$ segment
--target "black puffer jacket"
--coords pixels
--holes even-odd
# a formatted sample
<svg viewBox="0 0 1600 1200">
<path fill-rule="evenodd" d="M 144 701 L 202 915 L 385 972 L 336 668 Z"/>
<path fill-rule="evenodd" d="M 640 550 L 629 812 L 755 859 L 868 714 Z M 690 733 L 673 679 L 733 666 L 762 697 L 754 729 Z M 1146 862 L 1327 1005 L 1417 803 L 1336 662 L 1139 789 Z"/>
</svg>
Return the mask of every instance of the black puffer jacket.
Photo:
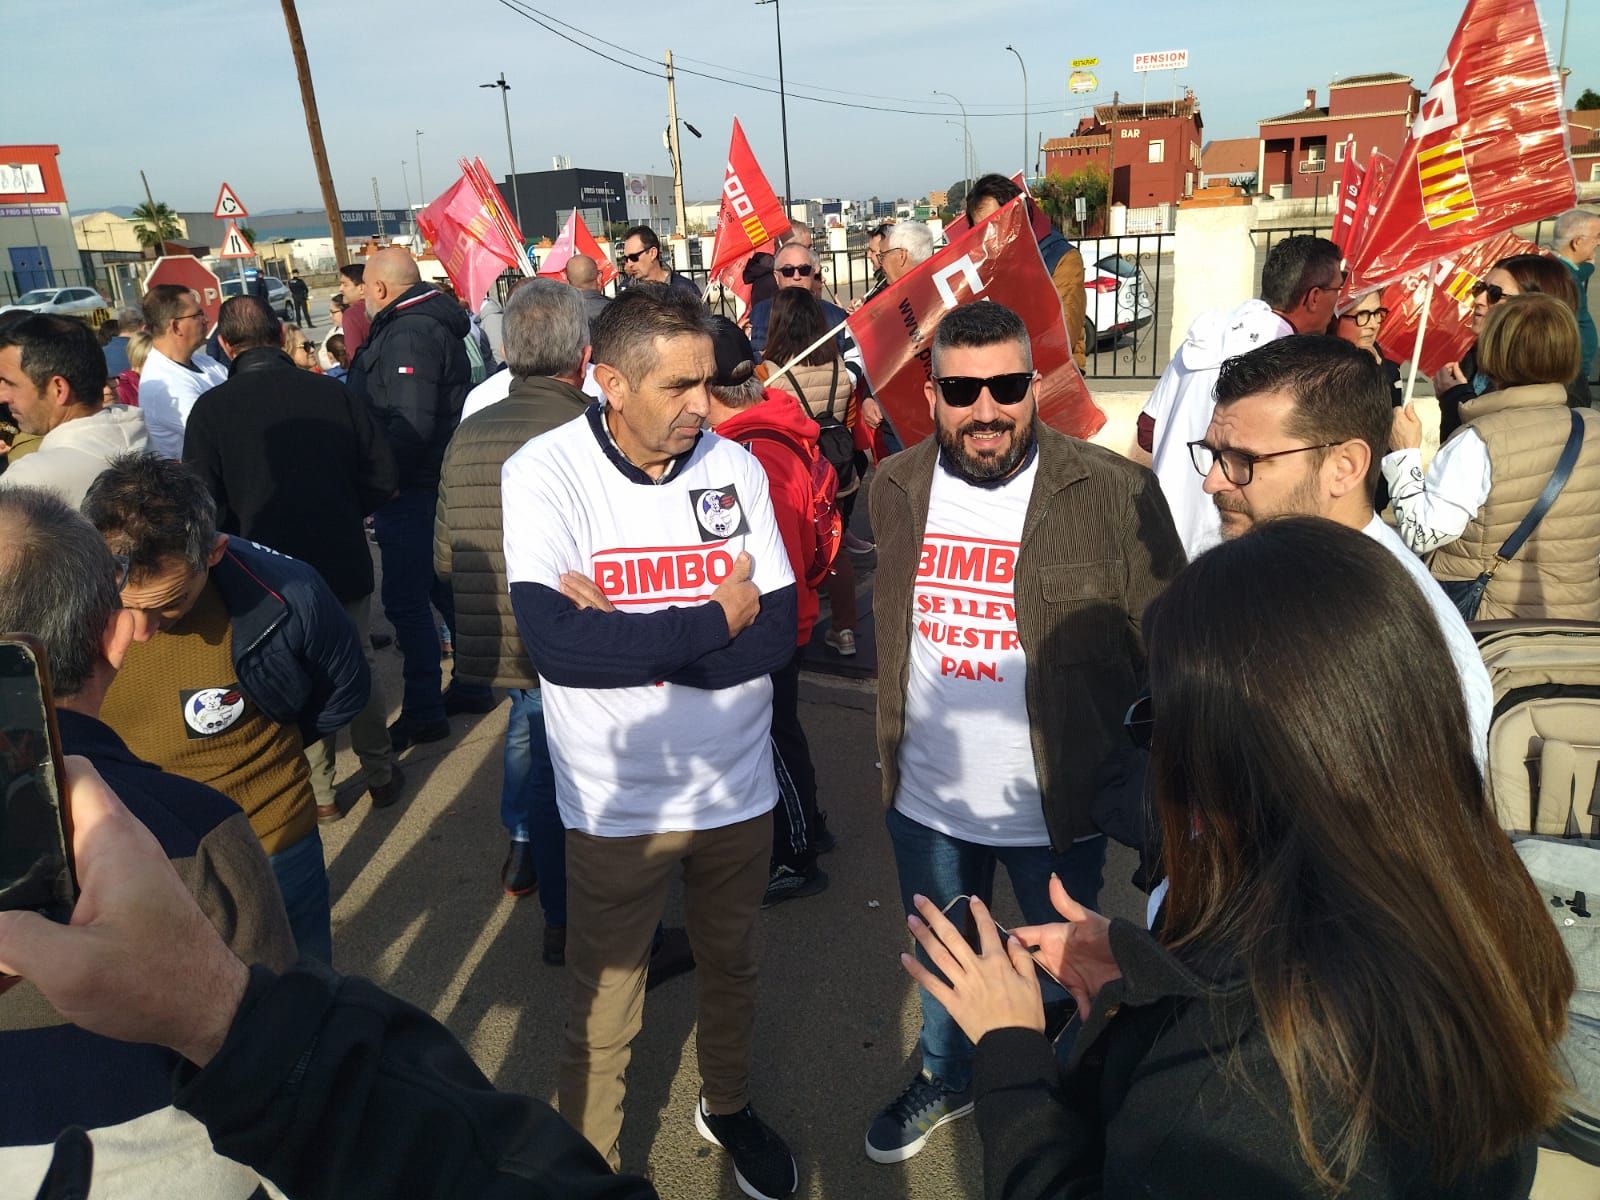
<svg viewBox="0 0 1600 1200">
<path fill-rule="evenodd" d="M 398 466 L 400 490 L 436 488 L 444 452 L 456 427 L 470 383 L 471 369 L 463 339 L 471 331 L 470 319 L 458 303 L 427 283 L 417 283 L 373 319 L 369 336 L 350 368 L 347 385 L 370 403 L 373 415 L 385 433 Z"/>
</svg>

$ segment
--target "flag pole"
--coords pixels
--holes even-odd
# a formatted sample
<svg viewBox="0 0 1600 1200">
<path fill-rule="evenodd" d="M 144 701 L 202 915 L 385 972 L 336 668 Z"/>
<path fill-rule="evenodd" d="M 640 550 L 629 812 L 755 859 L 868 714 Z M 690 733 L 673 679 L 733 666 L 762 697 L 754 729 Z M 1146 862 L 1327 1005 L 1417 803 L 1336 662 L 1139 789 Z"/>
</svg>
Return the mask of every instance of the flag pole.
<svg viewBox="0 0 1600 1200">
<path fill-rule="evenodd" d="M 1427 326 L 1434 286 L 1433 270 L 1435 264 L 1429 263 L 1422 293 L 1421 307 L 1408 378 L 1404 396 L 1403 405 L 1409 405 L 1412 400 L 1425 333 Z"/>
<path fill-rule="evenodd" d="M 770 385 L 777 379 L 790 372 L 795 367 L 801 364 L 804 359 L 848 326 L 848 320 L 839 323 L 803 350 L 799 352 L 779 370 L 768 376 L 765 382 Z"/>
</svg>

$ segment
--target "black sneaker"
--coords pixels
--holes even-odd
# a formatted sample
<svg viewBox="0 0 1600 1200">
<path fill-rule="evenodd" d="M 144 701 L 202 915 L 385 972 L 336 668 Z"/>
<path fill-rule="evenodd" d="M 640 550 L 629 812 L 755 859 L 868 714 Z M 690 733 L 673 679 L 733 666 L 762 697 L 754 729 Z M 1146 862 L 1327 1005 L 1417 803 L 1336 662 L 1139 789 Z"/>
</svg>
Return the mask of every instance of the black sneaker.
<svg viewBox="0 0 1600 1200">
<path fill-rule="evenodd" d="M 785 901 L 815 895 L 829 887 L 829 876 L 815 865 L 806 871 L 797 871 L 787 866 L 780 865 L 773 870 L 761 904 L 763 910 Z"/>
<path fill-rule="evenodd" d="M 501 875 L 505 892 L 514 897 L 526 896 L 537 888 L 537 877 L 530 842 L 521 840 L 511 840 Z"/>
<path fill-rule="evenodd" d="M 403 715 L 388 727 L 392 751 L 397 753 L 414 744 L 426 743 L 442 740 L 449 736 L 450 729 L 448 720 L 444 718 L 434 721 L 415 721 Z"/>
<path fill-rule="evenodd" d="M 970 1087 L 960 1092 L 950 1092 L 924 1072 L 919 1072 L 899 1097 L 878 1116 L 869 1128 L 865 1141 L 866 1155 L 875 1163 L 890 1164 L 905 1161 L 920 1152 L 932 1131 L 947 1122 L 970 1114 L 974 1108 Z"/>
<path fill-rule="evenodd" d="M 744 1194 L 757 1200 L 777 1200 L 794 1194 L 798 1186 L 798 1172 L 792 1153 L 782 1139 L 756 1115 L 748 1104 L 740 1112 L 724 1115 L 713 1115 L 707 1112 L 703 1098 L 696 1103 L 695 1126 L 704 1138 L 726 1150 L 732 1158 L 737 1183 Z"/>
</svg>

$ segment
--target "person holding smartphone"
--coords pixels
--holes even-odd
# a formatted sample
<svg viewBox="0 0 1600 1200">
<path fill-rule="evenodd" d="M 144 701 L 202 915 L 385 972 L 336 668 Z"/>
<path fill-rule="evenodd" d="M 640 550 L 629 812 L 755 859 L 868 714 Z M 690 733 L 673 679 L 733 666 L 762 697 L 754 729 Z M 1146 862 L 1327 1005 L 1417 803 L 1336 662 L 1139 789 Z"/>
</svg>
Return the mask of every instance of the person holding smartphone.
<svg viewBox="0 0 1600 1200">
<path fill-rule="evenodd" d="M 978 902 L 979 951 L 922 895 L 909 927 L 938 975 L 907 954 L 902 964 L 977 1044 L 974 1088 L 986 1179 L 1012 1199 L 1060 1195 L 1297 1196 L 1336 1192 L 1356 1200 L 1525 1196 L 1532 1178 L 1536 1135 L 1560 1117 L 1566 1085 L 1555 1059 L 1575 976 L 1553 924 L 1486 798 L 1460 689 L 1438 688 L 1427 705 L 1414 704 L 1416 679 L 1450 679 L 1455 668 L 1429 603 L 1392 553 L 1359 532 L 1319 518 L 1280 517 L 1210 551 L 1177 577 L 1146 612 L 1151 718 L 1132 729 L 1151 749 L 1150 781 L 1170 888 L 1156 932 L 1090 912 L 1055 878 L 1051 900 L 1064 922 L 1024 926 L 1005 945 Z M 1064 1070 L 1042 1034 L 1044 1016 L 1030 956 L 1068 985 L 1084 1021 Z"/>
</svg>

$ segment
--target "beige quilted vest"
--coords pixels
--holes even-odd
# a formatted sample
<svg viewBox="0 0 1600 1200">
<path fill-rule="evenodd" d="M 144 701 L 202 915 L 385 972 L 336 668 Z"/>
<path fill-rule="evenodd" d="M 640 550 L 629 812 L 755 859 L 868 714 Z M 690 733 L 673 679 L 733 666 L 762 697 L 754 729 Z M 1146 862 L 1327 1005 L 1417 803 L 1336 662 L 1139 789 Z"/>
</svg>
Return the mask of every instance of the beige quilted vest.
<svg viewBox="0 0 1600 1200">
<path fill-rule="evenodd" d="M 1434 551 L 1430 564 L 1433 575 L 1442 580 L 1472 580 L 1494 563 L 1495 553 L 1528 513 L 1553 472 L 1571 428 L 1564 387 L 1548 384 L 1516 387 L 1488 393 L 1460 406 L 1465 426 L 1475 431 L 1488 448 L 1492 482 L 1488 498 L 1459 539 Z M 1485 592 L 1477 617 L 1481 620 L 1542 618 L 1600 620 L 1600 414 L 1582 409 L 1586 432 L 1579 459 L 1567 484 L 1544 519 L 1513 560 L 1501 566 Z"/>
</svg>

